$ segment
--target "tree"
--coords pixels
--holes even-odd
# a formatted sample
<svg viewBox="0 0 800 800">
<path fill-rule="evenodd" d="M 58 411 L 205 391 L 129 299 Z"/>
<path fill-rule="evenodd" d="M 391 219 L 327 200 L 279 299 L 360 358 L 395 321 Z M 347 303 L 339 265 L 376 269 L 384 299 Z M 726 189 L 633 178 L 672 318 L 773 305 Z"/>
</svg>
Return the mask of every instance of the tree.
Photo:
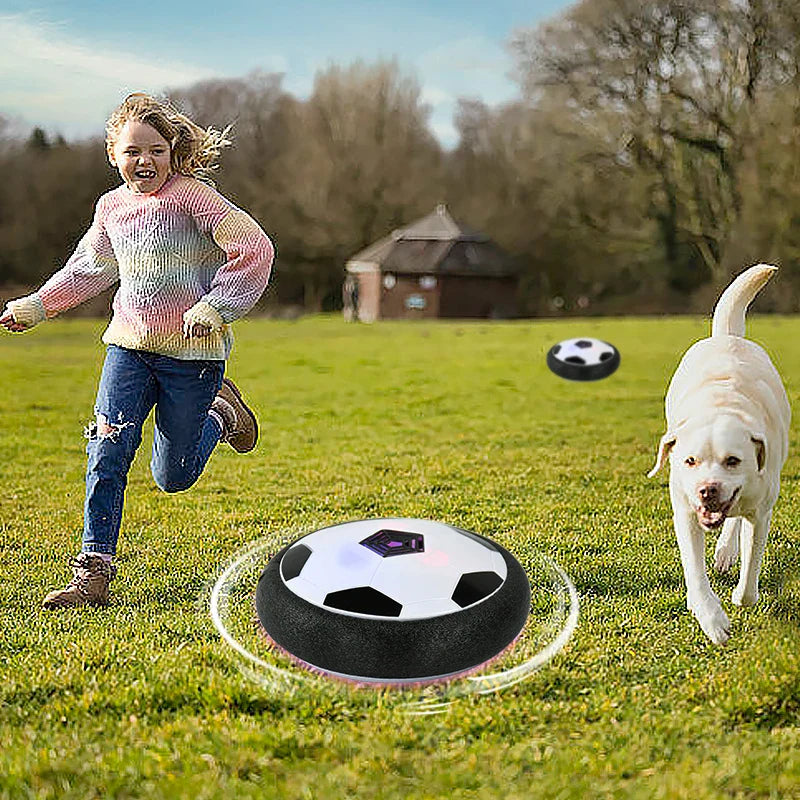
<svg viewBox="0 0 800 800">
<path fill-rule="evenodd" d="M 51 146 L 49 138 L 44 130 L 39 127 L 35 127 L 32 131 L 27 143 L 28 148 L 34 151 L 43 152 L 49 150 Z"/>
<path fill-rule="evenodd" d="M 640 286 L 653 226 L 642 226 L 640 210 L 646 199 L 645 187 L 630 166 L 624 152 L 613 152 L 613 144 L 619 137 L 610 121 L 597 116 L 592 126 L 576 125 L 575 118 L 549 97 L 542 97 L 536 105 L 516 103 L 493 110 L 478 102 L 462 102 L 456 119 L 461 142 L 449 159 L 448 196 L 455 212 L 488 233 L 518 258 L 523 269 L 522 308 L 528 313 L 551 312 L 555 306 L 571 311 L 577 307 L 592 310 L 612 294 L 630 295 Z"/>
<path fill-rule="evenodd" d="M 35 142 L 48 141 L 48 147 L 31 146 L 30 141 L 8 144 L 0 154 L 0 165 L 4 178 L 0 188 L 0 282 L 14 282 L 30 286 L 37 284 L 63 265 L 91 221 L 94 205 L 99 195 L 119 181 L 108 164 L 102 142 L 96 139 L 70 145 L 52 146 L 42 130 L 41 135 L 35 134 Z"/>
<path fill-rule="evenodd" d="M 412 78 L 403 76 L 395 62 L 380 62 L 371 66 L 359 61 L 345 69 L 333 65 L 316 76 L 313 92 L 307 103 L 296 102 L 286 107 L 287 139 L 274 179 L 283 199 L 283 246 L 302 280 L 306 307 L 315 309 L 340 301 L 345 262 L 351 255 L 403 223 L 430 210 L 440 198 L 440 176 L 441 150 L 427 128 L 428 108 L 421 102 L 419 84 Z"/>
<path fill-rule="evenodd" d="M 635 168 L 650 185 L 646 216 L 658 224 L 667 284 L 686 292 L 711 279 L 719 284 L 726 279 L 726 248 L 739 220 L 742 206 L 741 165 L 750 140 L 756 100 L 762 87 L 778 79 L 789 41 L 772 18 L 776 3 L 763 0 L 736 2 L 732 0 L 647 0 L 585 0 L 549 26 L 520 34 L 513 42 L 520 81 L 530 103 L 551 97 L 573 116 L 575 130 L 611 119 L 620 139 L 609 143 L 608 157 L 623 147 Z"/>
<path fill-rule="evenodd" d="M 284 139 L 281 133 L 280 110 L 286 96 L 281 87 L 282 76 L 257 70 L 242 78 L 204 80 L 184 89 L 168 91 L 170 99 L 200 125 L 223 129 L 229 126 L 234 147 L 223 154 L 221 180 L 226 186 L 234 188 L 238 200 L 256 216 L 269 211 L 269 186 L 276 159 L 281 155 L 281 145 Z"/>
</svg>

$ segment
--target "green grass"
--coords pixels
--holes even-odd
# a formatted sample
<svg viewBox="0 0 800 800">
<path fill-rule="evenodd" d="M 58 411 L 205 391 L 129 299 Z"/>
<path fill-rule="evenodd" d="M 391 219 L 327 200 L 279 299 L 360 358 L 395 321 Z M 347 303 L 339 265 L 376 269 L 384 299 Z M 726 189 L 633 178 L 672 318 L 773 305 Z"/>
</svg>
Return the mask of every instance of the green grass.
<svg viewBox="0 0 800 800">
<path fill-rule="evenodd" d="M 707 332 L 706 320 L 690 319 L 349 325 L 324 316 L 293 322 L 242 321 L 229 371 L 260 412 L 262 444 L 248 457 L 220 447 L 196 487 L 172 497 L 155 490 L 148 470 L 149 446 L 143 446 L 131 472 L 111 608 L 53 614 L 39 610 L 42 595 L 68 578 L 67 561 L 78 550 L 83 494 L 84 438 L 102 358 L 100 321 L 58 320 L 23 336 L 0 336 L 2 403 L 0 414 L 0 797 L 5 798 L 687 798 L 800 798 L 800 492 L 800 451 L 795 430 L 763 571 L 761 603 L 751 610 L 731 607 L 734 577 L 711 578 L 733 622 L 734 636 L 725 648 L 711 647 L 687 611 L 664 474 L 646 480 L 662 428 L 664 388 L 683 350 Z M 571 642 L 553 661 L 522 684 L 490 696 L 462 698 L 440 716 L 411 717 L 372 691 L 273 693 L 245 677 L 211 622 L 207 606 L 210 588 L 235 552 L 273 532 L 300 533 L 348 519 L 396 515 L 440 519 L 554 558 L 572 576 L 581 598 L 581 619 Z M 598 336 L 618 345 L 623 364 L 612 378 L 584 386 L 551 376 L 543 358 L 553 342 L 576 335 Z M 750 335 L 765 344 L 783 375 L 795 412 L 800 391 L 800 319 L 754 317 Z"/>
</svg>

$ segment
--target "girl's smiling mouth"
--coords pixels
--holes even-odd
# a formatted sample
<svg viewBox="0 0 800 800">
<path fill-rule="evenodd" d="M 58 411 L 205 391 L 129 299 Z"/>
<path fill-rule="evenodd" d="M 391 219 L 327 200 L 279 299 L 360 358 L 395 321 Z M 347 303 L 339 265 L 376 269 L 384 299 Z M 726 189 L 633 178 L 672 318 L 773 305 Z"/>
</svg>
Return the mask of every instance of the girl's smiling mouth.
<svg viewBox="0 0 800 800">
<path fill-rule="evenodd" d="M 171 151 L 169 142 L 154 128 L 149 124 L 135 120 L 128 120 L 121 128 L 115 141 L 110 145 L 109 160 L 119 171 L 121 177 L 131 190 L 137 193 L 152 193 L 158 191 L 171 174 Z"/>
</svg>

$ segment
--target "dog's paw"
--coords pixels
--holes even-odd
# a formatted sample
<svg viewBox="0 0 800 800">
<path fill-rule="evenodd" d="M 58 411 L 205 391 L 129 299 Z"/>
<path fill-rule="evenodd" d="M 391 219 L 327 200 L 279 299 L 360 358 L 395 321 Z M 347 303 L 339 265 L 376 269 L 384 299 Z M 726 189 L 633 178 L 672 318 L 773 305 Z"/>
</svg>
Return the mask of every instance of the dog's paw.
<svg viewBox="0 0 800 800">
<path fill-rule="evenodd" d="M 701 607 L 694 606 L 690 609 L 697 620 L 701 628 L 708 638 L 715 644 L 720 645 L 725 644 L 730 637 L 730 631 L 731 627 L 730 620 L 717 600 L 716 605 L 705 604 Z"/>
<path fill-rule="evenodd" d="M 732 602 L 738 606 L 754 606 L 758 601 L 759 597 L 759 593 L 757 588 L 752 591 L 747 591 L 745 587 L 737 585 L 732 594 Z"/>
</svg>

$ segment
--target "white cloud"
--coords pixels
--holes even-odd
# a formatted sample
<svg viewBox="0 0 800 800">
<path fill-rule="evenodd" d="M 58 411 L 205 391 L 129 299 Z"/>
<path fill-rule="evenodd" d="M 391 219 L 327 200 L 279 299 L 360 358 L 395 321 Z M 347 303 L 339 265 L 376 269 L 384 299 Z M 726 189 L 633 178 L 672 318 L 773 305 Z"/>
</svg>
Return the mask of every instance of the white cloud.
<svg viewBox="0 0 800 800">
<path fill-rule="evenodd" d="M 101 135 L 107 114 L 131 91 L 162 92 L 165 88 L 186 86 L 206 78 L 242 75 L 256 67 L 285 74 L 283 88 L 303 99 L 311 92 L 315 72 L 333 63 L 350 63 L 359 53 L 329 51 L 330 37 L 319 43 L 313 28 L 282 40 L 281 49 L 290 53 L 291 59 L 262 45 L 231 48 L 227 37 L 218 37 L 212 28 L 179 54 L 174 48 L 145 53 L 135 47 L 116 49 L 107 42 L 77 37 L 67 25 L 44 20 L 34 13 L 0 14 L 0 113 L 69 137 Z M 480 33 L 448 40 L 444 34 L 427 36 L 414 47 L 405 47 L 401 60 L 404 69 L 410 68 L 420 81 L 422 100 L 431 107 L 431 130 L 448 147 L 458 139 L 452 123 L 458 97 L 481 99 L 490 106 L 509 101 L 518 91 L 508 76 L 511 59 L 501 44 Z M 400 41 L 393 28 L 392 37 L 377 46 L 377 51 L 390 57 Z M 172 61 L 163 57 L 162 52 L 172 52 Z M 153 38 L 151 45 L 156 49 L 161 44 Z"/>
<path fill-rule="evenodd" d="M 4 44 L 0 54 L 0 112 L 19 117 L 30 123 L 71 135 L 100 135 L 107 115 L 127 93 L 138 90 L 158 92 L 169 86 L 182 86 L 212 76 L 208 69 L 189 64 L 155 60 L 134 53 L 94 47 L 68 37 L 59 26 L 20 15 L 2 15 L 0 19 L 0 39 Z"/>
<path fill-rule="evenodd" d="M 451 105 L 456 101 L 452 94 L 435 86 L 429 85 L 424 85 L 421 91 L 421 101 L 427 104 L 434 108 L 444 105 Z"/>
<path fill-rule="evenodd" d="M 454 97 L 479 97 L 490 105 L 506 102 L 516 94 L 517 89 L 508 76 L 511 66 L 511 60 L 501 45 L 489 39 L 479 36 L 473 36 L 446 42 L 422 54 L 415 60 L 418 72 L 422 75 L 435 76 L 436 89 L 426 86 L 426 90 L 446 93 Z"/>
<path fill-rule="evenodd" d="M 510 101 L 516 96 L 518 89 L 507 76 L 511 65 L 509 57 L 500 44 L 480 36 L 473 36 L 447 41 L 418 55 L 413 61 L 418 74 L 425 76 L 422 87 L 421 97 L 431 108 L 430 124 L 432 132 L 447 149 L 458 144 L 458 133 L 454 123 L 459 98 L 483 100 L 490 107 Z"/>
</svg>

